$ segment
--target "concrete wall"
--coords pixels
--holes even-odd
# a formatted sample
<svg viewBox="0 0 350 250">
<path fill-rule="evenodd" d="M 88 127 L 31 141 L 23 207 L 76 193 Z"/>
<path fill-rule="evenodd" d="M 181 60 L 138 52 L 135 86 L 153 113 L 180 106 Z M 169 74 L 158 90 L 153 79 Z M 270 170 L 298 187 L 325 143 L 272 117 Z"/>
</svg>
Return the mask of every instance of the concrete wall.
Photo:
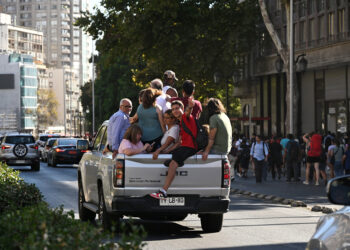
<svg viewBox="0 0 350 250">
<path fill-rule="evenodd" d="M 0 24 L 0 50 L 5 51 L 3 50 L 7 51 L 8 49 L 8 25 L 4 25 Z"/>
<path fill-rule="evenodd" d="M 314 84 L 314 72 L 310 71 L 312 72 L 305 72 L 302 76 L 301 98 L 302 106 L 302 132 L 310 132 L 314 130 L 315 109 Z"/>
</svg>

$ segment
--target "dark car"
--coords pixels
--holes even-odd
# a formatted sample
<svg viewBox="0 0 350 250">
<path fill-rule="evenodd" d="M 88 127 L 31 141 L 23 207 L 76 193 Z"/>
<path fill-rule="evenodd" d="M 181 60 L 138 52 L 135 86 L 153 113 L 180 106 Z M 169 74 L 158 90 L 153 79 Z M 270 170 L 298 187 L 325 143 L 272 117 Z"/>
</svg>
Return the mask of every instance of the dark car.
<svg viewBox="0 0 350 250">
<path fill-rule="evenodd" d="M 13 133 L 9 133 L 5 135 L 1 142 L 0 149 L 0 161 L 5 163 L 10 166 L 25 166 L 30 165 L 32 170 L 36 171 L 40 171 L 40 164 L 38 151 L 38 147 L 35 142 L 33 135 L 29 134 L 15 132 Z"/>
<path fill-rule="evenodd" d="M 43 162 L 47 162 L 47 156 L 48 152 L 52 147 L 54 143 L 57 139 L 58 138 L 52 138 L 48 139 L 45 143 L 43 148 L 41 152 L 41 158 Z"/>
<path fill-rule="evenodd" d="M 43 160 L 43 153 L 45 150 L 45 145 L 48 140 L 52 138 L 58 138 L 62 137 L 58 134 L 39 134 L 38 141 L 37 139 L 36 143 L 38 146 L 39 155 L 42 160 Z"/>
<path fill-rule="evenodd" d="M 71 138 L 58 138 L 53 145 L 53 147 L 49 150 L 47 155 L 48 165 L 55 167 L 59 164 L 78 164 L 82 157 L 84 153 L 88 151 L 89 144 L 87 140 L 83 139 Z"/>
<path fill-rule="evenodd" d="M 350 180 L 350 174 L 345 176 L 339 177 L 333 179 L 328 182 L 327 187 L 328 198 L 330 202 L 340 205 L 345 205 L 343 208 L 333 213 L 320 217 L 316 227 L 316 231 L 308 243 L 306 249 L 309 250 L 344 249 L 349 249 L 350 241 Z"/>
</svg>

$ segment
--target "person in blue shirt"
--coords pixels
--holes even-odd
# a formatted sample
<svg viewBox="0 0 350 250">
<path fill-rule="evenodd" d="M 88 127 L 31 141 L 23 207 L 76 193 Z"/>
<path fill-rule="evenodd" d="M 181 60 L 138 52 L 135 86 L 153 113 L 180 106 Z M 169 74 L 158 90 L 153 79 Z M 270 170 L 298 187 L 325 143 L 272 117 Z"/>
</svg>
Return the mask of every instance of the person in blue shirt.
<svg viewBox="0 0 350 250">
<path fill-rule="evenodd" d="M 130 99 L 126 98 L 125 98 L 120 101 L 120 106 L 119 110 L 110 117 L 109 122 L 107 133 L 107 139 L 109 146 L 109 148 L 113 153 L 112 157 L 115 158 L 116 154 L 117 156 L 119 146 L 123 138 L 126 131 L 129 127 L 130 125 L 129 116 L 132 110 L 132 103 Z"/>
<path fill-rule="evenodd" d="M 255 173 L 256 181 L 257 183 L 261 183 L 264 169 L 267 167 L 268 155 L 268 148 L 266 143 L 261 140 L 261 136 L 260 135 L 256 135 L 256 142 L 253 143 L 251 147 L 250 155 L 251 157 L 251 161 L 254 161 L 255 169 Z"/>
</svg>

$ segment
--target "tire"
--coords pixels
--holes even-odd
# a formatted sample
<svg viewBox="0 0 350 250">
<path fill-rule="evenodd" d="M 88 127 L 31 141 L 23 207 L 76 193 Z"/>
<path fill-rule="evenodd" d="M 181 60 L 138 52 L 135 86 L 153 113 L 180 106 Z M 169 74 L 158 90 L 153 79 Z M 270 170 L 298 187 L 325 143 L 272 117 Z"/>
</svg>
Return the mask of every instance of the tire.
<svg viewBox="0 0 350 250">
<path fill-rule="evenodd" d="M 79 177 L 78 182 L 78 204 L 79 216 L 80 220 L 85 221 L 94 221 L 95 217 L 96 217 L 96 213 L 84 207 L 83 204 L 85 202 L 85 198 L 84 193 L 82 186 L 81 180 Z"/>
<path fill-rule="evenodd" d="M 36 162 L 31 165 L 31 170 L 36 171 L 40 171 L 40 161 Z"/>
<path fill-rule="evenodd" d="M 26 155 L 28 152 L 28 148 L 25 144 L 19 143 L 21 144 L 16 144 L 13 148 L 13 152 L 16 157 L 22 157 L 26 156 Z"/>
<path fill-rule="evenodd" d="M 212 233 L 221 231 L 223 222 L 223 214 L 202 214 L 201 216 L 200 214 L 201 224 L 202 228 L 204 232 L 208 233 Z"/>
<path fill-rule="evenodd" d="M 98 220 L 106 231 L 111 229 L 111 219 L 112 219 L 109 213 L 107 212 L 104 198 L 102 185 L 100 185 L 98 189 L 98 196 L 99 200 L 97 216 Z"/>
<path fill-rule="evenodd" d="M 51 166 L 51 163 L 48 157 L 46 159 L 48 167 L 49 166 Z"/>
<path fill-rule="evenodd" d="M 57 164 L 54 158 L 54 156 L 52 156 L 51 159 L 51 163 L 52 167 L 57 167 Z"/>
</svg>

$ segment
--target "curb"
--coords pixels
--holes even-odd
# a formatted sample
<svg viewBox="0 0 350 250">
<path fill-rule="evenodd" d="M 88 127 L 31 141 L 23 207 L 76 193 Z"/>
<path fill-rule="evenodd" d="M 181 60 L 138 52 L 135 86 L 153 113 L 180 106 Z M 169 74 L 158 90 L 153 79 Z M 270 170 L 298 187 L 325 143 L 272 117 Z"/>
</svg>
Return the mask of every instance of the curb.
<svg viewBox="0 0 350 250">
<path fill-rule="evenodd" d="M 233 194 L 238 194 L 244 196 L 260 199 L 268 201 L 271 201 L 285 205 L 289 205 L 292 207 L 303 207 L 308 209 L 313 212 L 321 212 L 325 214 L 329 214 L 337 211 L 337 209 L 335 209 L 323 206 L 315 205 L 311 207 L 312 206 L 307 206 L 306 202 L 296 200 L 279 197 L 273 195 L 269 195 L 251 192 L 249 191 L 237 189 L 231 189 L 230 191 L 230 195 Z"/>
</svg>

